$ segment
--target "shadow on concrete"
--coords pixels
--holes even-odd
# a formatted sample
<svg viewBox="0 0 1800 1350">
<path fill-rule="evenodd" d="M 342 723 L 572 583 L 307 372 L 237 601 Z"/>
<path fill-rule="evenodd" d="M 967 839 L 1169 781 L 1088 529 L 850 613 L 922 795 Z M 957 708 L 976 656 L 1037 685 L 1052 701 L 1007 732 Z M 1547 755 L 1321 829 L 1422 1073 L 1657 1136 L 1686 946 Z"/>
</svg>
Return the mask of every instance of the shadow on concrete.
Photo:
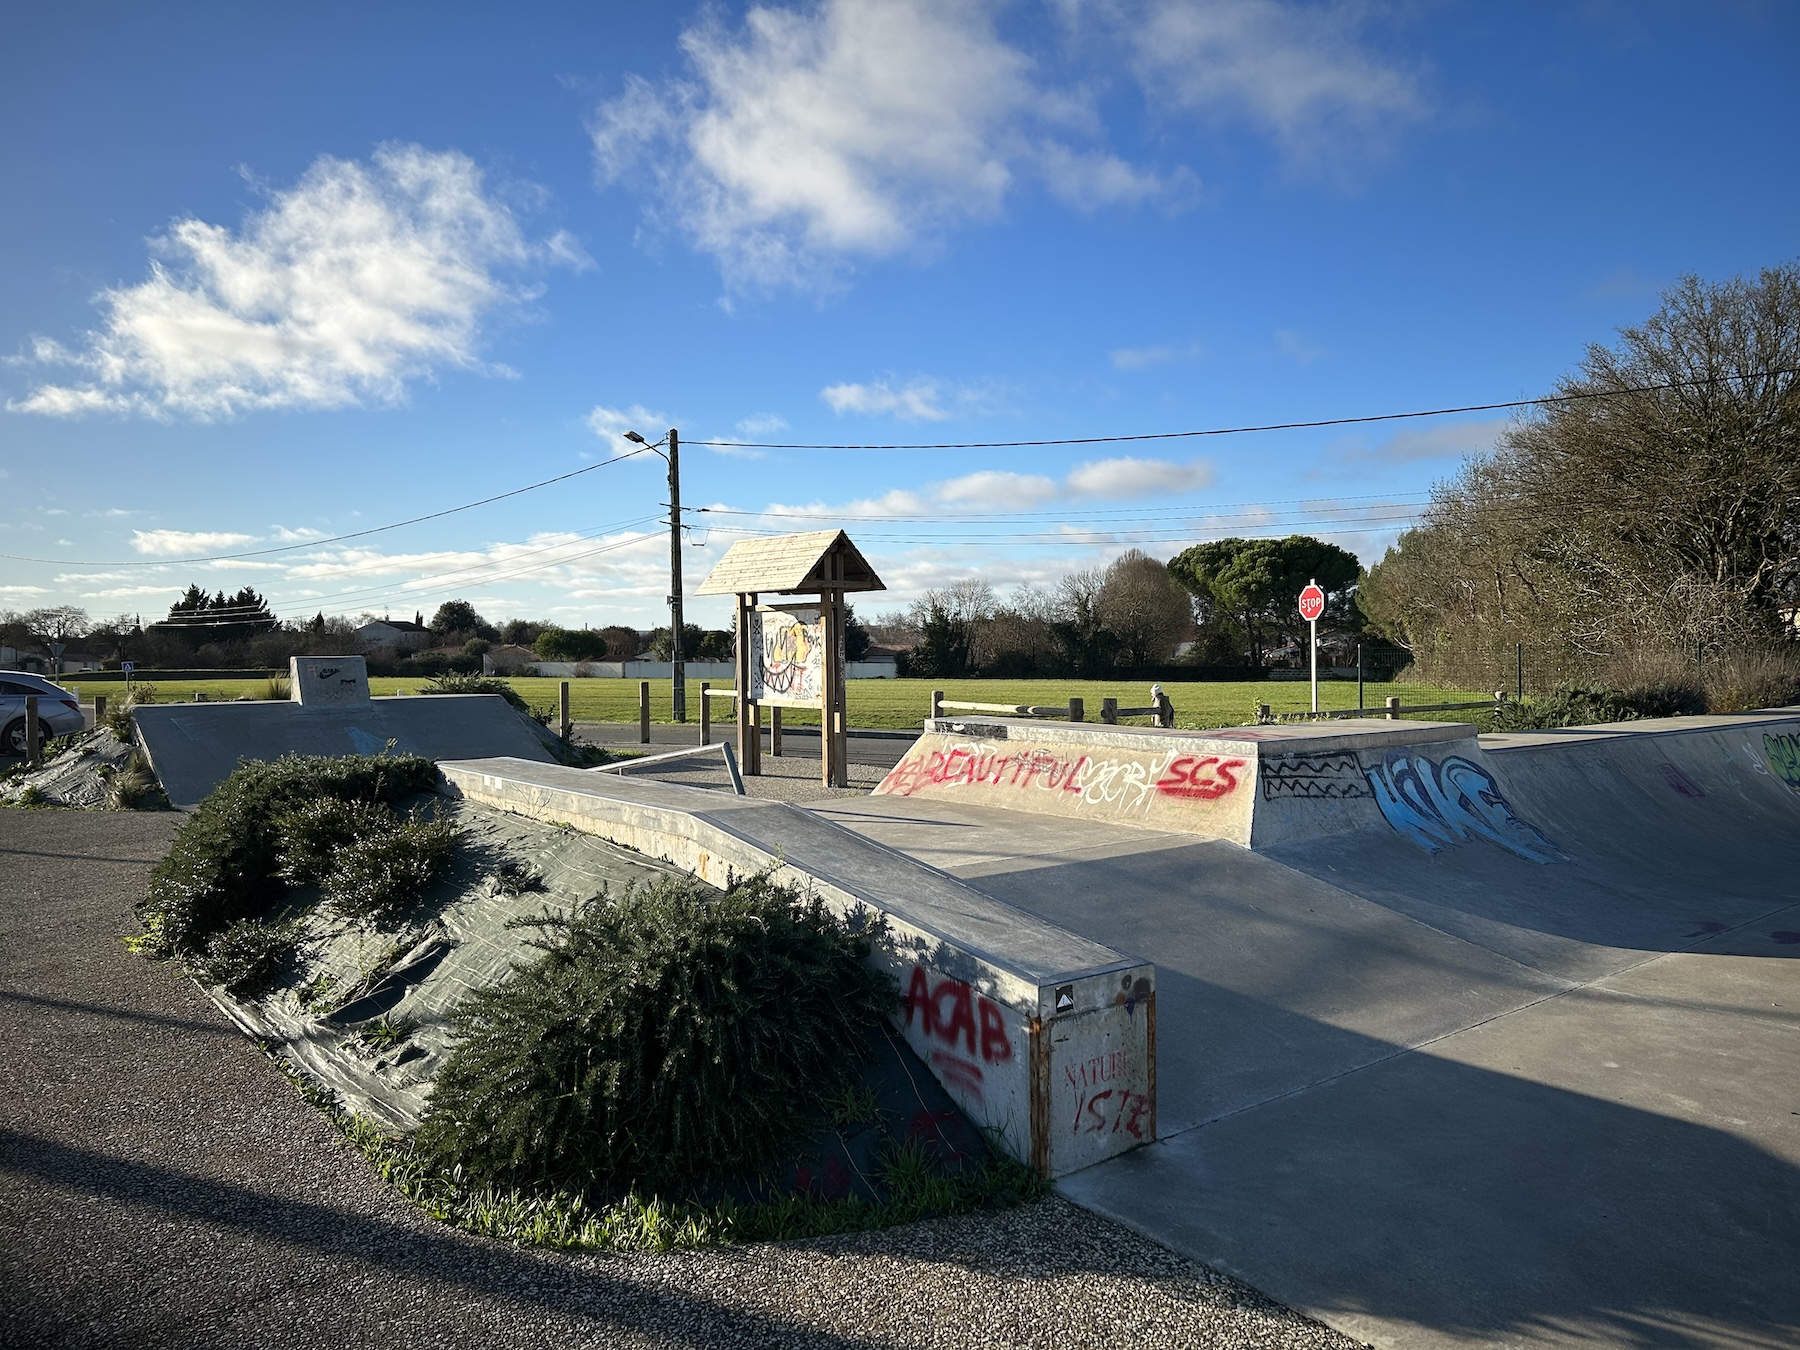
<svg viewBox="0 0 1800 1350">
<path fill-rule="evenodd" d="M 194 1019 L 171 1017 L 143 1011 L 30 994 L 9 990 L 0 990 L 0 999 L 10 1003 L 26 1005 L 46 1011 L 67 1012 L 158 1026 L 236 1040 L 243 1034 L 229 1024 L 210 1024 Z"/>
<path fill-rule="evenodd" d="M 0 1127 L 0 1170 L 41 1184 L 148 1208 L 196 1225 L 233 1230 L 279 1246 L 301 1248 L 391 1276 L 462 1289 L 515 1304 L 561 1313 L 577 1312 L 628 1330 L 666 1334 L 673 1330 L 691 1343 L 803 1344 L 845 1350 L 862 1350 L 875 1342 L 821 1332 L 799 1323 L 675 1294 L 565 1262 L 549 1262 L 531 1251 L 472 1241 L 454 1233 L 423 1231 L 297 1199 L 272 1196 L 235 1184 L 199 1178 Z M 38 1291 L 31 1305 L 9 1309 L 11 1326 L 39 1343 L 61 1336 L 71 1324 L 88 1322 L 95 1310 L 57 1308 Z M 10 1303 L 25 1291 L 15 1288 L 0 1296 Z"/>
</svg>

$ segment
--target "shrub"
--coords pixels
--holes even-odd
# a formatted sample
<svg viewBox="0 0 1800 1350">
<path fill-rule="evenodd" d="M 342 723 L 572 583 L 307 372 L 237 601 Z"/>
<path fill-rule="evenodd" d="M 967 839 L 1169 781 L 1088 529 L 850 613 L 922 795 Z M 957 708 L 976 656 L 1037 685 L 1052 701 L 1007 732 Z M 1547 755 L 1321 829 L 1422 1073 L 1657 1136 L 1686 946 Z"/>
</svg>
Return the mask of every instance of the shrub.
<svg viewBox="0 0 1800 1350">
<path fill-rule="evenodd" d="M 407 821 L 361 833 L 336 847 L 323 886 L 325 896 L 339 913 L 350 918 L 378 920 L 390 917 L 417 900 L 431 883 L 444 875 L 453 859 L 460 836 L 448 821 L 427 821 L 416 815 Z"/>
<path fill-rule="evenodd" d="M 135 706 L 154 703 L 156 698 L 154 685 L 140 682 L 129 686 L 124 695 L 109 702 L 106 716 L 102 724 L 122 741 L 130 741 L 134 734 L 134 725 L 131 718 L 131 709 Z"/>
<path fill-rule="evenodd" d="M 870 941 L 791 888 L 757 876 L 721 894 L 691 877 L 669 877 L 636 887 L 615 903 L 599 898 L 564 919 L 541 918 L 543 959 L 467 999 L 452 1019 L 457 1046 L 437 1078 L 430 1108 L 415 1138 L 425 1155 L 474 1177 L 500 1182 L 565 1177 L 681 1187 L 766 1167 L 806 1140 L 825 1103 L 855 1085 L 879 1024 L 898 996 L 889 978 L 864 964 Z"/>
<path fill-rule="evenodd" d="M 1697 670 L 1684 658 L 1669 652 L 1628 653 L 1612 662 L 1608 683 L 1615 687 L 1624 703 L 1642 717 L 1663 717 L 1702 714 L 1709 709 L 1708 693 Z"/>
<path fill-rule="evenodd" d="M 1708 657 L 1703 673 L 1713 712 L 1732 712 L 1790 706 L 1800 702 L 1800 654 L 1789 646 L 1770 649 L 1735 651 L 1716 658 Z"/>
<path fill-rule="evenodd" d="M 1620 692 L 1607 686 L 1559 684 L 1550 693 L 1502 704 L 1491 716 L 1490 729 L 1497 731 L 1548 729 L 1632 720 L 1643 716 Z"/>
<path fill-rule="evenodd" d="M 153 956 L 198 956 L 211 936 L 239 919 L 260 917 L 284 892 L 286 881 L 277 873 L 282 843 L 279 821 L 295 807 L 323 798 L 391 803 L 435 787 L 436 767 L 428 760 L 411 756 L 356 756 L 335 758 L 288 756 L 270 763 L 244 763 L 198 805 L 177 834 L 168 855 L 154 868 L 148 892 L 135 911 L 147 927 L 140 949 Z"/>
<path fill-rule="evenodd" d="M 282 841 L 276 875 L 296 885 L 323 882 L 331 869 L 335 850 L 359 837 L 392 830 L 397 822 L 391 808 L 380 802 L 327 797 L 301 805 L 283 815 L 276 825 Z"/>
<path fill-rule="evenodd" d="M 531 645 L 534 655 L 543 660 L 557 662 L 565 661 L 580 662 L 600 660 L 608 653 L 608 643 L 601 634 L 588 630 L 571 630 L 559 628 L 546 628 Z"/>
<path fill-rule="evenodd" d="M 289 701 L 293 695 L 290 676 L 272 676 L 265 681 L 261 698 L 268 701 Z"/>
<path fill-rule="evenodd" d="M 521 694 L 507 681 L 499 678 L 452 674 L 443 674 L 434 678 L 420 691 L 425 694 L 498 694 L 518 711 L 529 716 L 533 711 Z"/>
<path fill-rule="evenodd" d="M 272 983 L 295 944 L 296 930 L 293 924 L 272 924 L 260 919 L 240 919 L 214 935 L 207 944 L 204 954 L 196 963 L 202 975 L 212 983 L 222 985 L 233 995 L 250 995 L 262 992 Z"/>
<path fill-rule="evenodd" d="M 110 807 L 117 810 L 161 810 L 169 805 L 161 786 L 140 752 L 134 749 L 123 767 L 107 779 L 107 800 Z"/>
</svg>

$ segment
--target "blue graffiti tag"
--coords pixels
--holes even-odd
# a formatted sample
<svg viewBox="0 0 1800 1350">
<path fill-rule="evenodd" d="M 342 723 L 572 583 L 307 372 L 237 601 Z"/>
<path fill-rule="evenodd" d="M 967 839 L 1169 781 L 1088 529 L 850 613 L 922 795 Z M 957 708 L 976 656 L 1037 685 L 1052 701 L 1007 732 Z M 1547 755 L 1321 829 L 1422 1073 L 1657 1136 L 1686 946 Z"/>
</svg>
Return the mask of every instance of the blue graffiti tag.
<svg viewBox="0 0 1800 1350">
<path fill-rule="evenodd" d="M 1569 860 L 1547 837 L 1512 811 L 1491 772 L 1470 760 L 1456 755 L 1439 762 L 1401 750 L 1390 751 L 1380 765 L 1365 766 L 1365 773 L 1383 816 L 1395 830 L 1434 855 L 1447 845 L 1470 839 L 1488 839 L 1526 860 L 1542 864 Z"/>
</svg>

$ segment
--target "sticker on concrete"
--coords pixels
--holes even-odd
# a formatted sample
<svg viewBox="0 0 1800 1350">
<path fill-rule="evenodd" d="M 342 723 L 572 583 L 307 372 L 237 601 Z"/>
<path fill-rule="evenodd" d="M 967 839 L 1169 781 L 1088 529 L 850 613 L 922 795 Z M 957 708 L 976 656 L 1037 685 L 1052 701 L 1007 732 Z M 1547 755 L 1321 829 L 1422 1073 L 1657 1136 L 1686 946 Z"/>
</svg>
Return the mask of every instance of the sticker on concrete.
<svg viewBox="0 0 1800 1350">
<path fill-rule="evenodd" d="M 1366 778 L 1384 817 L 1395 830 L 1434 855 L 1448 845 L 1484 838 L 1529 861 L 1543 864 L 1569 860 L 1548 838 L 1512 810 L 1491 772 L 1463 756 L 1449 756 L 1439 762 L 1404 749 L 1391 750 L 1380 763 L 1366 767 Z"/>
<path fill-rule="evenodd" d="M 1070 1011 L 1074 1008 L 1075 1003 L 1073 986 L 1065 985 L 1057 988 L 1055 994 L 1054 1009 L 1055 1013 L 1059 1014 Z"/>
</svg>

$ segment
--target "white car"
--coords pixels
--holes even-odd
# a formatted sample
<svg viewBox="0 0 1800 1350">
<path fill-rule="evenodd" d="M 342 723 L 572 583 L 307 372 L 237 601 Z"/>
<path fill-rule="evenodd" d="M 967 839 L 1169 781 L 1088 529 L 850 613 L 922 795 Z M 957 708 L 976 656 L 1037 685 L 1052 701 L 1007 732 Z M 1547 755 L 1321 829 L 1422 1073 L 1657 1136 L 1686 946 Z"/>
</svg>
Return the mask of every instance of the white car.
<svg viewBox="0 0 1800 1350">
<path fill-rule="evenodd" d="M 37 675 L 18 671 L 0 670 L 0 753 L 22 756 L 26 753 L 25 699 L 29 696 L 37 696 L 40 737 L 44 740 L 81 731 L 86 723 L 77 700 L 68 691 Z"/>
</svg>

